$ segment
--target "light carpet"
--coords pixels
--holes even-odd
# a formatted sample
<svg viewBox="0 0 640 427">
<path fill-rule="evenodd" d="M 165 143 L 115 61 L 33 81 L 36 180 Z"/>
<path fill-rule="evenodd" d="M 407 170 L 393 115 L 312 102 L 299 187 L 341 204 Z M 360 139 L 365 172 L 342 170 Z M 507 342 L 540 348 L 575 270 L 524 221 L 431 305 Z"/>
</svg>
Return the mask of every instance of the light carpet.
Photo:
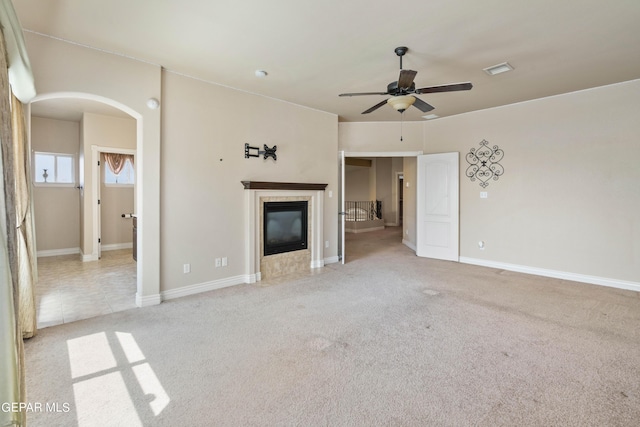
<svg viewBox="0 0 640 427">
<path fill-rule="evenodd" d="M 333 264 L 309 274 L 232 287 L 169 301 L 153 307 L 134 309 L 48 328 L 26 342 L 28 399 L 31 404 L 43 406 L 28 413 L 30 426 L 492 426 L 636 426 L 640 424 L 640 298 L 638 293 L 449 262 L 419 258 L 401 243 L 401 230 L 391 227 L 383 231 L 348 235 L 346 265 Z"/>
</svg>

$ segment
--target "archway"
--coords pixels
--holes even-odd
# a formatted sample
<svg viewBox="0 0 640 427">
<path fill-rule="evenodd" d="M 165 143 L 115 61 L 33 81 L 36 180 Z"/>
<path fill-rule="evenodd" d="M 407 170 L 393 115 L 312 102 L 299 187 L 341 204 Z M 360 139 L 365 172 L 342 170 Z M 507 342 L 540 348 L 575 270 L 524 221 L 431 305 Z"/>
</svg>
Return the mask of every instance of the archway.
<svg viewBox="0 0 640 427">
<path fill-rule="evenodd" d="M 76 113 L 89 112 L 102 115 L 104 111 L 117 111 L 121 117 L 133 118 L 136 122 L 135 128 L 136 150 L 139 154 L 142 150 L 143 136 L 143 129 L 142 114 L 123 104 L 108 98 L 92 94 L 76 92 L 58 92 L 38 95 L 30 102 L 27 116 L 29 132 L 29 143 L 31 147 L 31 118 L 34 110 L 42 109 L 55 110 L 66 109 Z M 87 206 L 91 207 L 90 212 L 84 212 L 83 219 L 88 222 L 83 228 L 90 235 L 90 239 L 94 238 L 96 216 L 93 211 L 97 205 L 97 192 L 93 189 L 87 187 L 82 172 L 80 180 L 81 191 L 85 191 L 84 196 L 88 201 Z M 136 184 L 135 188 L 136 210 L 139 216 L 143 211 L 143 186 L 144 182 L 142 178 L 143 162 L 142 156 L 136 156 Z M 143 277 L 142 272 L 144 259 L 142 256 L 136 266 L 136 298 L 135 305 L 141 306 L 141 301 Z M 97 259 L 96 246 L 92 244 L 90 251 L 85 260 Z M 92 152 L 83 151 L 84 163 L 92 162 Z M 144 249 L 142 240 L 138 237 L 137 242 L 138 251 L 142 253 Z"/>
</svg>

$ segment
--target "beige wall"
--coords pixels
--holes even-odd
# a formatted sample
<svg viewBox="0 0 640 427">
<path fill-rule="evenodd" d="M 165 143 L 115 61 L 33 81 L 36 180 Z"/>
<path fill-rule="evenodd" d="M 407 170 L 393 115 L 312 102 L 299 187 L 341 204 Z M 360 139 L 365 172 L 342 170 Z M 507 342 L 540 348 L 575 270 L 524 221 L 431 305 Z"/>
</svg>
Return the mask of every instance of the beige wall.
<svg viewBox="0 0 640 427">
<path fill-rule="evenodd" d="M 395 158 L 391 158 L 391 200 L 392 202 L 388 213 L 385 213 L 385 219 L 388 224 L 400 225 L 399 221 L 400 221 L 398 209 L 399 187 L 398 178 L 398 174 L 402 174 L 404 169 L 403 158 L 393 157 Z"/>
<path fill-rule="evenodd" d="M 82 174 L 83 191 L 68 187 L 34 187 L 34 200 L 37 241 L 37 250 L 41 253 L 55 254 L 55 251 L 91 253 L 93 240 L 92 220 L 93 208 L 91 193 L 94 169 L 91 159 L 91 145 L 136 150 L 136 120 L 93 114 L 85 114 L 82 123 L 37 117 L 31 119 L 32 150 L 41 151 L 74 154 L 77 159 L 75 163 L 77 180 Z M 121 218 L 121 213 L 134 211 L 134 188 L 106 187 L 101 183 L 102 235 L 102 245 L 132 243 L 131 220 Z M 80 152 L 89 154 L 89 156 L 79 156 Z"/>
<path fill-rule="evenodd" d="M 382 201 L 383 211 L 383 218 L 386 220 L 389 216 L 388 208 L 391 206 L 391 165 L 391 158 L 376 158 L 376 189 L 375 200 Z"/>
<path fill-rule="evenodd" d="M 37 251 L 42 254 L 48 251 L 54 255 L 58 250 L 62 253 L 71 253 L 78 252 L 80 241 L 80 212 L 79 191 L 74 187 L 56 187 L 34 186 L 34 193 L 33 193 Z M 76 156 L 75 168 L 76 178 L 78 174 L 77 163 L 80 141 L 80 131 L 78 122 L 66 121 L 37 117 L 31 117 L 31 149 L 37 151 L 72 154 Z"/>
<path fill-rule="evenodd" d="M 139 219 L 138 224 L 138 265 L 137 272 L 138 288 L 137 301 L 139 305 L 149 305 L 159 302 L 160 240 L 160 116 L 162 109 L 152 110 L 146 106 L 147 99 L 154 97 L 162 102 L 160 66 L 68 43 L 36 34 L 27 32 L 25 38 L 30 61 L 33 69 L 39 99 L 46 97 L 88 97 L 101 100 L 124 110 L 137 119 L 138 148 L 137 153 L 138 180 L 137 197 Z"/>
<path fill-rule="evenodd" d="M 243 275 L 245 271 L 244 258 L 247 241 L 244 222 L 245 192 L 240 181 L 246 180 L 319 183 L 328 183 L 324 204 L 324 240 L 329 242 L 329 247 L 324 249 L 324 258 L 337 257 L 337 165 L 337 116 L 189 78 L 166 71 L 163 78 L 163 111 L 161 179 L 162 183 L 161 222 L 162 291 Z M 244 143 L 257 147 L 277 145 L 277 159 L 244 158 Z M 214 258 L 228 257 L 228 267 L 214 268 Z M 191 263 L 191 273 L 183 275 L 183 266 Z M 327 197 L 330 190 L 333 198 Z"/>
<path fill-rule="evenodd" d="M 400 152 L 419 151 L 423 149 L 423 122 L 404 122 L 401 127 L 401 122 L 344 122 L 339 124 L 339 149 L 348 152 Z M 402 130 L 403 141 L 400 141 L 400 136 Z"/>
<path fill-rule="evenodd" d="M 337 116 L 223 87 L 163 71 L 159 66 L 67 43 L 27 32 L 26 41 L 40 96 L 88 96 L 121 108 L 137 119 L 137 211 L 140 216 L 138 224 L 138 304 L 145 305 L 159 302 L 160 290 L 174 290 L 182 287 L 241 277 L 246 271 L 244 264 L 244 192 L 240 180 L 288 181 L 328 183 L 324 204 L 325 213 L 324 238 L 328 245 L 324 250 L 324 259 L 337 260 L 337 156 L 338 122 Z M 278 160 L 244 159 L 244 143 L 278 145 Z M 91 154 L 87 147 L 95 142 L 83 135 L 81 155 L 89 161 Z M 151 96 L 161 100 L 161 109 L 147 109 L 146 102 Z M 228 267 L 213 268 L 214 257 L 228 257 Z M 82 240 L 91 243 L 93 238 L 84 226 Z M 191 263 L 192 273 L 183 275 L 182 269 L 184 263 Z M 90 132 L 86 118 L 80 125 L 84 134 Z M 83 204 L 84 216 L 89 215 L 89 207 Z"/>
<path fill-rule="evenodd" d="M 136 121 L 130 118 L 121 118 L 89 113 L 84 113 L 82 121 L 82 137 L 85 156 L 84 171 L 84 188 L 82 200 L 83 210 L 82 222 L 83 238 L 81 249 L 84 254 L 92 253 L 95 238 L 100 237 L 103 245 L 127 243 L 132 241 L 131 231 L 131 220 L 124 220 L 120 217 L 114 217 L 115 213 L 124 208 L 128 213 L 135 211 L 134 202 L 134 191 L 130 188 L 118 188 L 101 186 L 101 198 L 107 197 L 101 205 L 101 225 L 100 236 L 94 236 L 93 227 L 94 204 L 93 183 L 96 165 L 92 161 L 92 146 L 131 150 L 136 150 Z"/>
<path fill-rule="evenodd" d="M 460 151 L 460 256 L 627 281 L 640 282 L 640 168 L 637 163 L 640 153 L 640 80 L 441 119 L 425 123 L 425 153 Z M 485 191 L 463 174 L 468 165 L 464 156 L 484 139 L 504 150 L 504 175 L 497 181 L 491 181 Z M 480 190 L 488 192 L 488 199 L 479 199 Z M 477 243 L 481 240 L 485 242 L 485 250 L 480 250 Z"/>
<path fill-rule="evenodd" d="M 370 184 L 369 186 L 371 167 L 355 166 L 346 166 L 345 173 L 345 201 L 365 201 L 370 200 Z"/>
<path fill-rule="evenodd" d="M 640 80 L 421 123 L 424 128 L 424 145 L 410 147 L 428 153 L 460 151 L 460 255 L 465 262 L 483 261 L 568 273 L 575 277 L 591 277 L 608 279 L 635 288 L 640 278 L 640 171 L 636 161 L 640 156 Z M 397 143 L 388 141 L 397 123 L 341 123 L 339 147 L 347 152 L 362 151 L 392 152 L 399 150 Z M 504 150 L 505 175 L 484 189 L 464 175 L 468 165 L 464 156 L 484 139 Z M 404 238 L 415 246 L 415 158 L 404 158 L 405 185 Z M 480 191 L 487 191 L 488 199 L 480 199 Z M 485 250 L 478 248 L 478 241 L 485 241 Z"/>
<path fill-rule="evenodd" d="M 377 186 L 376 199 L 383 201 L 383 216 L 386 225 L 391 226 L 398 225 L 398 174 L 403 172 L 403 157 L 381 157 L 377 159 Z"/>
</svg>

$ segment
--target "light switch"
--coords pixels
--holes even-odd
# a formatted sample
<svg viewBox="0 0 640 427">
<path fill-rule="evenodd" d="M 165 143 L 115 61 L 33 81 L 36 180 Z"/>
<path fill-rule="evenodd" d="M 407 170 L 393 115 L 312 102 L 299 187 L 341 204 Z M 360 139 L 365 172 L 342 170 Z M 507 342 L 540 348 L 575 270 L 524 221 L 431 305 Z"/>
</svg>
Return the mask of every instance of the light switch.
<svg viewBox="0 0 640 427">
<path fill-rule="evenodd" d="M 488 192 L 480 192 L 480 198 L 484 199 L 488 198 Z"/>
</svg>

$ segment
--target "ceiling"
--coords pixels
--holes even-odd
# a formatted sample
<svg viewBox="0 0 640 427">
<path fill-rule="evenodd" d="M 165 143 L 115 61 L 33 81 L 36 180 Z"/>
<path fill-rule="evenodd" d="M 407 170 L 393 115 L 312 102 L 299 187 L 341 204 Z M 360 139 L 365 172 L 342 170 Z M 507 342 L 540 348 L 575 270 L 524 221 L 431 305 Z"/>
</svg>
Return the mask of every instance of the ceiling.
<svg viewBox="0 0 640 427">
<path fill-rule="evenodd" d="M 400 2 L 377 0 L 269 0 L 162 1 L 154 0 L 12 0 L 25 31 L 42 34 L 160 65 L 168 70 L 226 86 L 336 114 L 340 121 L 398 121 L 401 115 L 387 105 L 365 116 L 359 113 L 383 100 L 384 96 L 338 97 L 343 92 L 383 92 L 389 83 L 398 79 L 399 63 L 394 48 L 406 45 L 409 49 L 403 60 L 403 68 L 417 70 L 416 87 L 471 81 L 474 87 L 471 91 L 418 95 L 436 108 L 431 112 L 443 117 L 640 78 L 640 0 L 545 0 L 527 1 L 501 0 L 404 0 Z M 514 71 L 494 76 L 487 75 L 482 69 L 506 61 L 514 67 Z M 412 107 L 402 115 L 405 121 L 423 120 L 424 113 Z M 255 70 L 267 70 L 267 77 L 256 78 Z"/>
</svg>

